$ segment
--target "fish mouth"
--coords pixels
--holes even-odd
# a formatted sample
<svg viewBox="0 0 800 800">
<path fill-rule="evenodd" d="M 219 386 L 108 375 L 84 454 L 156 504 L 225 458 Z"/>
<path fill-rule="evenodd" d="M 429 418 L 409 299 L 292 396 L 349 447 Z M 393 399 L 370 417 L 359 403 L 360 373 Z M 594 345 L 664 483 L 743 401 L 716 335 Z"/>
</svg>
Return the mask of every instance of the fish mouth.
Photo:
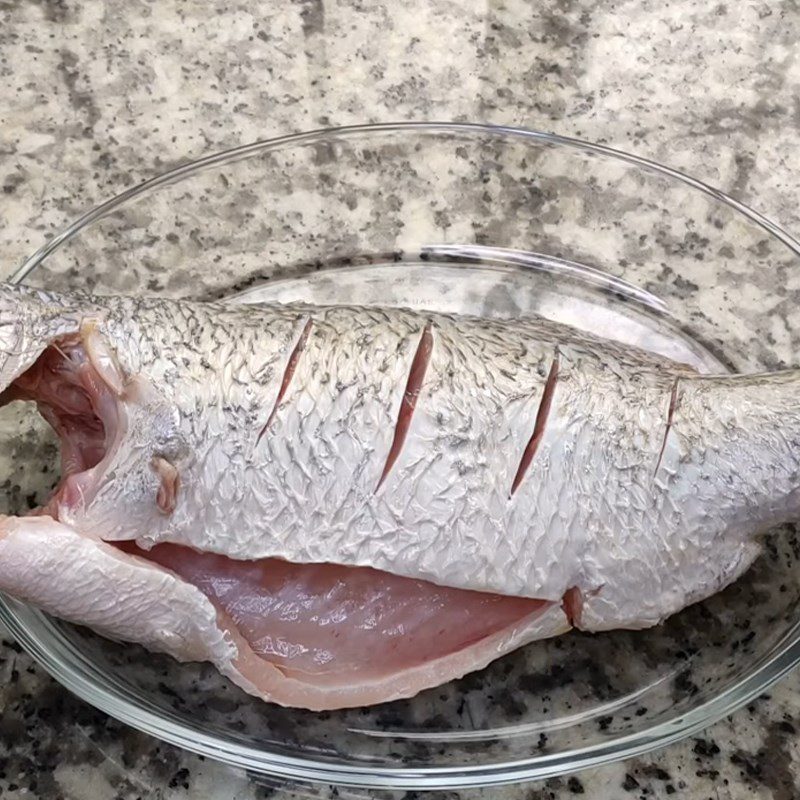
<svg viewBox="0 0 800 800">
<path fill-rule="evenodd" d="M 58 436 L 60 444 L 61 477 L 44 506 L 34 509 L 31 515 L 46 514 L 57 520 L 65 514 L 87 506 L 96 494 L 120 444 L 124 428 L 124 416 L 122 404 L 108 380 L 92 361 L 91 350 L 84 337 L 77 333 L 67 335 L 49 343 L 34 363 L 11 383 L 0 395 L 0 407 L 16 400 L 35 402 L 39 412 Z"/>
</svg>

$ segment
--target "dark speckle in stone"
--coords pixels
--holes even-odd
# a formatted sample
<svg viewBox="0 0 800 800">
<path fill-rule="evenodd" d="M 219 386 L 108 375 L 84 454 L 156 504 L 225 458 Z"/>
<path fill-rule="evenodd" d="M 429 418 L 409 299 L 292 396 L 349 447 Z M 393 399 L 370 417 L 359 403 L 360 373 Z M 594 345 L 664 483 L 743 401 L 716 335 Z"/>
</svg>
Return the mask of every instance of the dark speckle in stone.
<svg viewBox="0 0 800 800">
<path fill-rule="evenodd" d="M 698 687 L 692 678 L 692 673 L 690 668 L 679 673 L 675 678 L 673 682 L 673 687 L 678 699 L 688 695 L 694 695 L 699 691 Z"/>
<path fill-rule="evenodd" d="M 67 21 L 70 17 L 69 3 L 65 0 L 34 0 L 35 4 L 41 6 L 46 20 L 53 23 L 61 24 Z"/>
<path fill-rule="evenodd" d="M 570 684 L 573 680 L 572 674 L 563 665 L 557 664 L 549 668 L 548 672 L 524 675 L 519 678 L 519 688 L 524 692 L 529 694 L 538 696 L 550 692 L 555 689 Z M 546 371 L 543 366 L 539 366 L 543 374 Z"/>
<path fill-rule="evenodd" d="M 622 784 L 622 788 L 626 791 L 630 792 L 636 790 L 640 785 L 638 781 L 629 773 L 625 775 L 625 778 Z"/>
<path fill-rule="evenodd" d="M 713 740 L 707 739 L 695 739 L 695 743 L 692 751 L 697 755 L 703 757 L 712 757 L 720 753 L 720 748 Z"/>
<path fill-rule="evenodd" d="M 279 791 L 278 787 L 261 784 L 256 787 L 255 796 L 255 800 L 266 800 L 275 796 Z"/>
<path fill-rule="evenodd" d="M 322 32 L 324 28 L 324 7 L 323 0 L 302 0 L 301 7 L 301 14 L 303 33 L 306 38 Z"/>
<path fill-rule="evenodd" d="M 18 173 L 12 173 L 11 175 L 7 176 L 3 184 L 2 189 L 5 194 L 10 194 L 14 193 L 18 186 L 22 184 L 25 180 L 24 176 Z"/>
<path fill-rule="evenodd" d="M 791 766 L 791 755 L 788 749 L 786 732 L 782 730 L 780 722 L 769 725 L 762 747 L 754 754 L 739 750 L 732 755 L 730 761 L 742 769 L 745 776 L 753 782 L 766 786 L 775 800 L 794 800 L 797 796 Z"/>
<path fill-rule="evenodd" d="M 585 791 L 583 785 L 579 779 L 575 777 L 570 777 L 567 782 L 567 787 L 569 791 L 573 794 L 584 794 Z"/>
<path fill-rule="evenodd" d="M 548 739 L 547 735 L 544 733 L 540 733 L 539 738 L 537 744 L 537 749 L 542 750 L 546 747 Z"/>
<path fill-rule="evenodd" d="M 83 114 L 85 126 L 82 133 L 88 137 L 101 116 L 100 111 L 96 104 L 93 92 L 87 88 L 83 88 L 81 59 L 79 55 L 66 49 L 62 49 L 60 55 L 60 62 L 58 66 L 58 70 L 68 90 L 69 101 L 72 106 Z"/>
<path fill-rule="evenodd" d="M 655 765 L 647 765 L 642 768 L 642 774 L 648 777 L 661 781 L 667 781 L 671 779 L 670 774 L 662 768 Z"/>
<path fill-rule="evenodd" d="M 169 781 L 169 787 L 174 788 L 181 786 L 185 789 L 189 789 L 189 770 L 185 768 L 181 768 L 175 772 L 175 773 Z"/>
<path fill-rule="evenodd" d="M 500 691 L 493 692 L 493 701 L 501 706 L 510 719 L 520 719 L 525 713 L 528 707 L 521 699 L 521 694 L 512 689 L 506 688 Z"/>
</svg>

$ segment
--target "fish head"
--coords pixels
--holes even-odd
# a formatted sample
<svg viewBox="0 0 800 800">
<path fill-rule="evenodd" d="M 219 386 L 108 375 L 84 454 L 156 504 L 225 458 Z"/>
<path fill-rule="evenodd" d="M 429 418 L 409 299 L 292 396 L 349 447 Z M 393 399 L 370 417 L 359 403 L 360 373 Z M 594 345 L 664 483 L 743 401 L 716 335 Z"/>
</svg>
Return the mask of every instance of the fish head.
<svg viewBox="0 0 800 800">
<path fill-rule="evenodd" d="M 177 412 L 159 389 L 158 376 L 142 368 L 141 349 L 147 346 L 148 333 L 123 306 L 120 313 L 112 314 L 101 303 L 71 295 L 69 302 L 57 295 L 21 287 L 0 286 L 0 406 L 16 400 L 33 401 L 61 441 L 61 481 L 41 511 L 85 534 L 108 539 L 136 538 L 163 526 L 167 512 L 174 504 L 176 466 L 183 462 L 190 451 L 179 432 Z"/>
<path fill-rule="evenodd" d="M 109 392 L 100 393 L 98 405 L 104 427 L 101 458 L 91 466 L 63 477 L 54 516 L 82 533 L 109 541 L 120 541 L 145 537 L 168 526 L 176 505 L 181 472 L 189 459 L 190 450 L 179 429 L 177 412 L 158 396 L 148 391 L 147 383 L 140 376 L 132 383 L 128 383 L 121 397 Z"/>
</svg>

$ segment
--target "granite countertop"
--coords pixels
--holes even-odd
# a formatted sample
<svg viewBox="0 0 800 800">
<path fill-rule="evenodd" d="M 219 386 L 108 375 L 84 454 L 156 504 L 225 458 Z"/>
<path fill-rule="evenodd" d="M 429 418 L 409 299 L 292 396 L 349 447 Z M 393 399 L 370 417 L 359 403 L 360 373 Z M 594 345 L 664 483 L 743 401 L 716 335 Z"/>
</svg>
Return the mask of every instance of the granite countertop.
<svg viewBox="0 0 800 800">
<path fill-rule="evenodd" d="M 7 273 L 54 231 L 97 202 L 184 159 L 281 133 L 323 126 L 402 119 L 446 119 L 495 122 L 544 129 L 605 143 L 678 167 L 737 196 L 796 232 L 800 230 L 798 152 L 800 145 L 800 64 L 796 56 L 800 11 L 793 0 L 731 4 L 676 0 L 666 4 L 641 0 L 514 0 L 464 4 L 441 0 L 388 4 L 310 0 L 265 4 L 191 0 L 180 4 L 99 0 L 37 0 L 25 4 L 0 0 L 0 187 L 0 272 Z M 7 637 L 0 648 L 0 797 L 85 800 L 194 797 L 250 799 L 304 794 L 298 787 L 282 787 L 183 752 L 131 730 L 69 695 Z M 713 799 L 759 797 L 786 800 L 800 795 L 800 675 L 793 674 L 746 708 L 695 737 L 645 757 L 527 786 L 463 793 L 463 797 L 560 798 L 583 794 L 595 798 L 682 796 Z"/>
</svg>

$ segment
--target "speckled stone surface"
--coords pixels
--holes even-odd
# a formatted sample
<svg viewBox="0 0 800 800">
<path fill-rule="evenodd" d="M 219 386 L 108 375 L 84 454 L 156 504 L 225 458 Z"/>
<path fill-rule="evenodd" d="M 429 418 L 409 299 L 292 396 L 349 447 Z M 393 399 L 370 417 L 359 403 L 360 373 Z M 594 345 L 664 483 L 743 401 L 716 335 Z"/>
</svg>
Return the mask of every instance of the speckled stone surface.
<svg viewBox="0 0 800 800">
<path fill-rule="evenodd" d="M 281 4 L 102 2 L 0 2 L 0 269 L 6 274 L 50 234 L 96 203 L 183 160 L 259 138 L 326 125 L 401 119 L 459 119 L 523 125 L 603 142 L 675 166 L 727 191 L 799 232 L 800 63 L 795 54 L 800 12 L 795 2 L 715 4 L 679 0 L 673 3 L 560 1 L 459 4 L 444 1 L 397 4 L 333 3 L 317 0 Z M 330 791 L 278 786 L 179 751 L 129 729 L 70 696 L 8 640 L 0 650 L 0 795 L 4 798 L 92 800 L 147 798 L 250 798 L 332 795 Z M 640 759 L 527 786 L 463 793 L 463 797 L 546 798 L 586 797 L 795 798 L 800 792 L 800 677 L 792 674 L 753 704 L 695 737 Z M 342 790 L 338 796 L 366 795 Z"/>
</svg>

